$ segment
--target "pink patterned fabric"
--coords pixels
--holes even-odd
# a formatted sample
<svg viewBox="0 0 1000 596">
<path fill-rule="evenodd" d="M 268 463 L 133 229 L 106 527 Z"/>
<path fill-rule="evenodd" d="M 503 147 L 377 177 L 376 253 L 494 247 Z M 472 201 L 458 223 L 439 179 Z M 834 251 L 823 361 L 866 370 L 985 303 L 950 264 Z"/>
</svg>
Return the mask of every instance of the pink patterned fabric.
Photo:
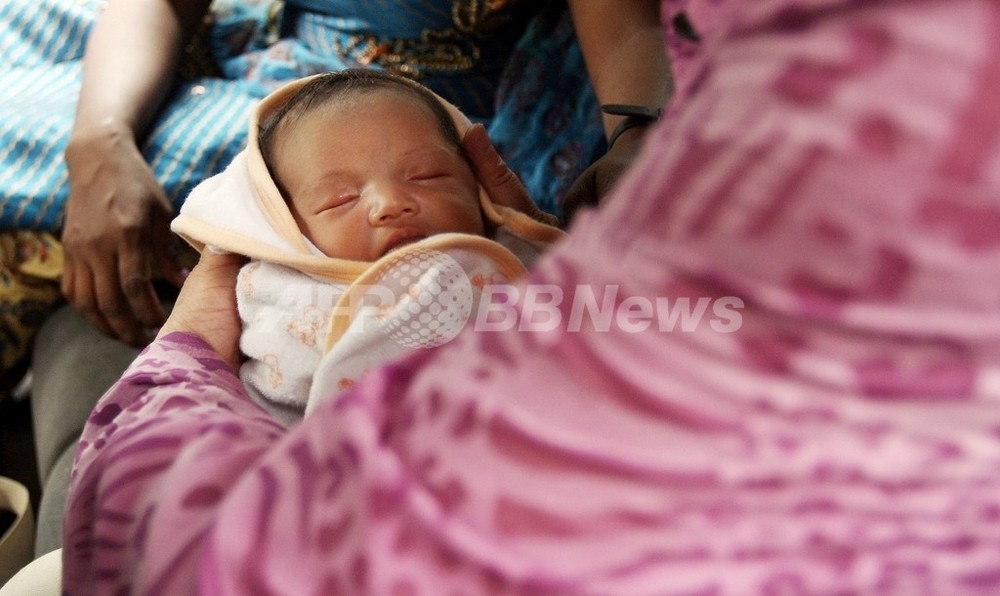
<svg viewBox="0 0 1000 596">
<path fill-rule="evenodd" d="M 733 7 L 689 75 L 696 88 L 653 134 L 638 165 L 600 212 L 587 215 L 526 281 L 565 294 L 556 312 L 564 323 L 546 331 L 466 332 L 447 345 L 384 368 L 286 432 L 249 401 L 235 376 L 200 340 L 177 333 L 151 346 L 96 408 L 78 453 L 64 538 L 64 588 L 71 594 L 449 594 L 453 593 L 606 594 L 810 593 L 967 594 L 1000 592 L 1000 4 L 992 0 L 800 1 L 756 0 Z M 641 330 L 643 303 L 741 299 L 738 319 L 709 314 L 661 332 L 662 319 Z M 570 297 L 582 287 L 619 308 L 619 316 L 573 327 Z M 524 298 L 519 314 L 537 314 Z"/>
</svg>

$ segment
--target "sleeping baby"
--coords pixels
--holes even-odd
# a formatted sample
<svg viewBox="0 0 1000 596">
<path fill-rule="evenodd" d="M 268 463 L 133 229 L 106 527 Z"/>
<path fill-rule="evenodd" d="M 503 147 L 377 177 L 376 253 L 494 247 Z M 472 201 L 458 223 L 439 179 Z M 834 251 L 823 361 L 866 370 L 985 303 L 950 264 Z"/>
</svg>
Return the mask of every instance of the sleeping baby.
<svg viewBox="0 0 1000 596">
<path fill-rule="evenodd" d="M 196 187 L 171 226 L 197 248 L 234 252 L 249 257 L 237 280 L 237 303 L 244 328 L 239 346 L 247 359 L 239 372 L 251 396 L 284 423 L 293 423 L 309 410 L 356 382 L 368 369 L 417 349 L 438 345 L 452 338 L 474 314 L 486 285 L 507 283 L 520 276 L 544 248 L 561 237 L 563 232 L 516 210 L 493 204 L 479 185 L 461 140 L 471 124 L 458 110 L 418 83 L 378 70 L 356 69 L 318 75 L 283 86 L 262 101 L 252 119 L 249 145 L 225 171 Z"/>
</svg>

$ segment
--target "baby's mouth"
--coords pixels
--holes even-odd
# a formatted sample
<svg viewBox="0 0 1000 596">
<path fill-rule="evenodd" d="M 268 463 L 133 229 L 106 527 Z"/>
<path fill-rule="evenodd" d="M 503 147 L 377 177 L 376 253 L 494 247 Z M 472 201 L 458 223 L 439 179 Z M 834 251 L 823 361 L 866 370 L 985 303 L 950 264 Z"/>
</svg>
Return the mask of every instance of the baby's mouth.
<svg viewBox="0 0 1000 596">
<path fill-rule="evenodd" d="M 417 231 L 412 230 L 410 231 L 402 231 L 395 234 L 391 237 L 386 249 L 383 254 L 387 254 L 405 246 L 409 245 L 424 239 L 427 236 Z"/>
</svg>

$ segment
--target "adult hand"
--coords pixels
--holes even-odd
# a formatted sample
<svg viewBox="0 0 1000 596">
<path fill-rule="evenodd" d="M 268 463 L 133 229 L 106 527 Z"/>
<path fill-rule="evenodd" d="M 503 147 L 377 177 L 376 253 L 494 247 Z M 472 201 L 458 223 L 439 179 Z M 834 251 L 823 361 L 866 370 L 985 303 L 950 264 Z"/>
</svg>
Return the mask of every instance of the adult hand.
<svg viewBox="0 0 1000 596">
<path fill-rule="evenodd" d="M 174 239 L 168 227 L 174 213 L 171 205 L 130 135 L 103 131 L 99 135 L 76 135 L 65 153 L 70 176 L 70 190 L 62 238 L 65 254 L 65 270 L 61 288 L 69 303 L 100 331 L 135 346 L 141 346 L 148 342 L 147 331 L 160 326 L 165 319 L 165 313 L 152 284 L 155 274 L 179 287 L 183 281 L 182 272 L 170 250 Z"/>
<path fill-rule="evenodd" d="M 493 202 L 520 211 L 541 222 L 555 226 L 559 225 L 558 218 L 541 210 L 531 199 L 526 189 L 518 177 L 506 164 L 493 145 L 484 126 L 478 123 L 469 128 L 463 139 L 463 144 L 477 178 Z"/>
<path fill-rule="evenodd" d="M 235 287 L 239 270 L 245 260 L 242 256 L 229 253 L 221 254 L 206 249 L 184 283 L 170 315 L 158 333 L 157 338 L 176 331 L 194 334 L 200 337 L 214 349 L 236 372 L 240 363 L 239 340 L 241 325 L 236 303 Z"/>
<path fill-rule="evenodd" d="M 612 147 L 581 174 L 568 191 L 562 202 L 562 208 L 565 222 L 568 226 L 576 214 L 582 209 L 588 207 L 597 207 L 611 189 L 632 163 L 640 150 L 647 127 L 633 127 L 620 135 Z"/>
</svg>

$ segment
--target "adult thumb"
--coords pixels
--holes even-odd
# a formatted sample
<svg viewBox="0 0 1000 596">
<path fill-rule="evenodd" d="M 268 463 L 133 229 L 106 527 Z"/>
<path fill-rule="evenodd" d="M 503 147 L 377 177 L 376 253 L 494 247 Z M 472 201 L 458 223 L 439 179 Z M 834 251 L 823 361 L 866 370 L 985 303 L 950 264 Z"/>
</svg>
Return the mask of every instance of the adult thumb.
<svg viewBox="0 0 1000 596">
<path fill-rule="evenodd" d="M 530 198 L 526 189 L 517 176 L 506 164 L 491 142 L 484 126 L 478 123 L 468 129 L 463 139 L 464 146 L 478 181 L 492 201 L 497 204 L 513 208 L 533 216 L 537 207 Z"/>
</svg>

